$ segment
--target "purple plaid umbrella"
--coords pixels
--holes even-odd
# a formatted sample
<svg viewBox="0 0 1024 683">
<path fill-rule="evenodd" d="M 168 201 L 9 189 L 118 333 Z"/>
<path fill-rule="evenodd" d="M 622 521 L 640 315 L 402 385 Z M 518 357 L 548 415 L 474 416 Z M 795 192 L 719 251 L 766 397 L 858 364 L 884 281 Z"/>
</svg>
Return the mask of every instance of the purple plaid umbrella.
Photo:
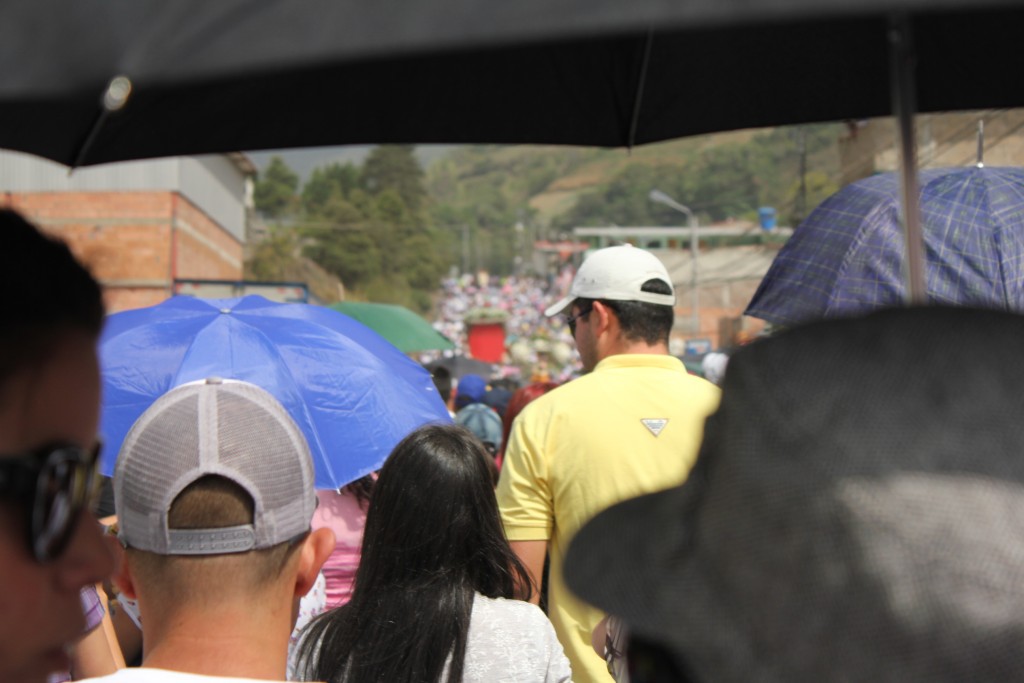
<svg viewBox="0 0 1024 683">
<path fill-rule="evenodd" d="M 779 253 L 744 313 L 784 327 L 816 319 L 847 316 L 905 303 L 906 285 L 902 270 L 905 248 L 904 233 L 899 221 L 899 175 L 886 172 L 854 183 L 834 194 L 811 213 Z M 920 174 L 920 200 L 926 257 L 925 279 L 928 303 L 979 307 L 1024 312 L 1024 168 L 978 167 L 923 170 Z"/>
</svg>

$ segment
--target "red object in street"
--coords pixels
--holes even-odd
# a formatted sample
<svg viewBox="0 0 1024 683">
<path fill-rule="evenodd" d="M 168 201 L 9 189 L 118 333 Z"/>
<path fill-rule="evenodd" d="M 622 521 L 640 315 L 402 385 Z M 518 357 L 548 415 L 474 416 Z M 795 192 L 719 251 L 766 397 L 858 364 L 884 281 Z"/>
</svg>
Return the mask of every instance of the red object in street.
<svg viewBox="0 0 1024 683">
<path fill-rule="evenodd" d="M 468 341 L 471 357 L 485 362 L 500 363 L 504 355 L 505 343 L 505 322 L 495 323 L 491 322 L 485 323 L 481 322 L 469 324 Z"/>
<path fill-rule="evenodd" d="M 508 319 L 508 313 L 500 308 L 484 307 L 472 309 L 465 314 L 463 320 L 468 329 L 467 339 L 471 357 L 485 362 L 500 363 L 503 359 L 505 348 L 505 325 Z"/>
</svg>

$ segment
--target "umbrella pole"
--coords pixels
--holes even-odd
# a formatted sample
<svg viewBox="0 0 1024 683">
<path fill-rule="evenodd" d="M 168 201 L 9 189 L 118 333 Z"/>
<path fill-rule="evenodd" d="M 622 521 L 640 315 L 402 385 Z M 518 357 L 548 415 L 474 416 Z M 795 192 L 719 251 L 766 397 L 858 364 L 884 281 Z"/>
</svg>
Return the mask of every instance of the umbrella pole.
<svg viewBox="0 0 1024 683">
<path fill-rule="evenodd" d="M 627 140 L 628 150 L 631 153 L 636 143 L 636 135 L 649 65 L 653 40 L 653 28 L 648 28 L 647 34 L 644 44 L 644 51 L 636 88 L 633 110 L 631 116 Z"/>
<path fill-rule="evenodd" d="M 910 24 L 906 15 L 896 15 L 891 18 L 889 32 L 890 54 L 890 81 L 893 107 L 897 122 L 897 135 L 899 142 L 901 166 L 901 211 L 906 249 L 904 259 L 905 305 L 922 305 L 928 301 L 925 283 L 925 253 L 923 232 L 921 227 L 917 167 L 916 133 L 914 119 L 916 111 L 913 50 Z"/>
<path fill-rule="evenodd" d="M 69 177 L 72 171 L 84 164 L 86 156 L 111 113 L 118 111 L 124 107 L 132 91 L 132 84 L 129 78 L 125 76 L 117 76 L 111 80 L 101 100 L 102 107 L 82 144 L 76 152 L 73 162 L 68 172 Z"/>
</svg>

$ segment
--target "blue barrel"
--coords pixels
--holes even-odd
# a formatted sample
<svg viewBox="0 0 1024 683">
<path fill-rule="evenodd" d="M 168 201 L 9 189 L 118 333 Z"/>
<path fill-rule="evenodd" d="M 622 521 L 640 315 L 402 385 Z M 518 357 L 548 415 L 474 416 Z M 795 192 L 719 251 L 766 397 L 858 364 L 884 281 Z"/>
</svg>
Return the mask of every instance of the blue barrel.
<svg viewBox="0 0 1024 683">
<path fill-rule="evenodd" d="M 777 226 L 777 213 L 775 207 L 766 207 L 758 208 L 758 215 L 761 228 L 766 231 L 771 231 Z"/>
</svg>

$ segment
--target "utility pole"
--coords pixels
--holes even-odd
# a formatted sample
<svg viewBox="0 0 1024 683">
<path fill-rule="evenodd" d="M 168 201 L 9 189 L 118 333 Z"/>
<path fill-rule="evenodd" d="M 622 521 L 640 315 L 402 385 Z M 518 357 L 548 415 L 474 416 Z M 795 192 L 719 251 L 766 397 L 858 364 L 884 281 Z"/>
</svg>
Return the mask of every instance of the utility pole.
<svg viewBox="0 0 1024 683">
<path fill-rule="evenodd" d="M 806 167 L 807 163 L 806 142 L 806 128 L 800 125 L 797 130 L 797 138 L 799 158 L 799 188 L 796 199 L 794 210 L 793 226 L 795 227 L 801 223 L 806 215 Z"/>
<path fill-rule="evenodd" d="M 649 200 L 666 205 L 686 215 L 691 232 L 690 241 L 692 259 L 691 282 L 692 304 L 692 331 L 695 336 L 699 336 L 701 328 L 699 308 L 698 268 L 699 248 L 699 229 L 695 215 L 690 208 L 677 202 L 665 193 L 657 189 L 652 189 L 649 194 Z"/>
</svg>

